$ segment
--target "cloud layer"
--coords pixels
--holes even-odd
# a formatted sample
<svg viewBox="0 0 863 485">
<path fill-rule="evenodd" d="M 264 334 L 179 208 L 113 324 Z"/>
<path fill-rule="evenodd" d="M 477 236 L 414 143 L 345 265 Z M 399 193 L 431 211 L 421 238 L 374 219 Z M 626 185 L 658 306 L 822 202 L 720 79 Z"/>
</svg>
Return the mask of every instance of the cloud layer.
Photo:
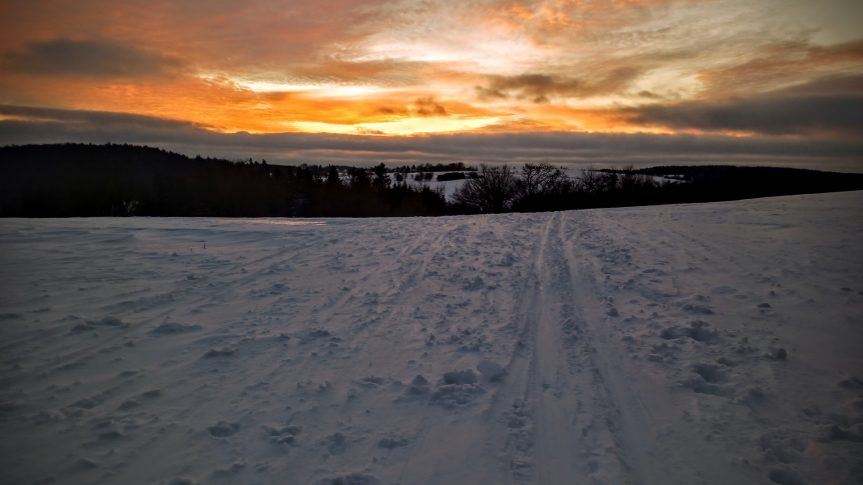
<svg viewBox="0 0 863 485">
<path fill-rule="evenodd" d="M 0 106 L 0 140 L 0 144 L 60 142 L 133 143 L 161 146 L 190 155 L 220 156 L 234 159 L 263 158 L 279 163 L 336 163 L 359 164 L 432 162 L 457 160 L 473 163 L 517 163 L 540 161 L 577 166 L 680 163 L 726 163 L 818 167 L 830 170 L 863 172 L 863 141 L 851 141 L 832 138 L 800 139 L 690 135 L 617 134 L 548 132 L 540 133 L 481 133 L 393 137 L 297 133 L 261 134 L 213 132 L 192 123 L 127 114 Z"/>
<path fill-rule="evenodd" d="M 855 137 L 863 133 L 863 76 L 848 76 L 848 77 L 819 80 L 813 83 L 750 97 L 737 97 L 729 100 L 715 101 L 693 101 L 676 104 L 647 106 L 633 111 L 632 122 L 640 124 L 654 124 L 676 129 L 695 129 L 708 132 L 727 131 L 775 135 L 804 135 L 811 134 Z"/>
<path fill-rule="evenodd" d="M 3 68 L 28 74 L 47 76 L 81 76 L 99 79 L 107 79 L 119 77 L 143 77 L 164 74 L 179 67 L 179 63 L 176 59 L 157 54 L 145 52 L 124 44 L 107 41 L 56 39 L 50 41 L 36 42 L 26 45 L 22 50 L 9 52 L 3 60 Z"/>
</svg>

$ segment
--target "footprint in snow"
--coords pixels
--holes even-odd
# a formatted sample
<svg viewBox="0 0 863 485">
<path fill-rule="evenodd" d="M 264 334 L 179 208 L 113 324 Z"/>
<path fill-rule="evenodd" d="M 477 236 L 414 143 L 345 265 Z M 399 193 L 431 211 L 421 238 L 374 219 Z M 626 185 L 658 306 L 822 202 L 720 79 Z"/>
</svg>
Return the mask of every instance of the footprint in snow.
<svg viewBox="0 0 863 485">
<path fill-rule="evenodd" d="M 321 441 L 321 443 L 327 450 L 331 454 L 339 454 L 344 452 L 347 448 L 349 444 L 347 437 L 339 431 L 328 436 Z"/>
<path fill-rule="evenodd" d="M 430 393 L 430 386 L 429 382 L 425 377 L 421 375 L 417 375 L 411 382 L 407 387 L 405 391 L 405 395 L 409 397 L 415 397 L 424 396 Z"/>
<path fill-rule="evenodd" d="M 329 477 L 326 477 L 317 482 L 317 485 L 376 485 L 381 482 L 375 476 L 363 473 L 350 473 L 347 474 Z"/>
<path fill-rule="evenodd" d="M 377 444 L 378 447 L 391 450 L 396 448 L 408 446 L 409 440 L 402 436 L 388 436 L 380 439 Z"/>
<path fill-rule="evenodd" d="M 86 320 L 73 326 L 69 333 L 74 334 L 98 329 L 99 328 L 127 328 L 131 325 L 116 317 L 110 316 L 97 320 Z"/>
<path fill-rule="evenodd" d="M 196 324 L 184 324 L 176 322 L 166 322 L 161 324 L 154 329 L 150 331 L 151 334 L 168 335 L 180 334 L 200 330 L 202 327 Z"/>
<path fill-rule="evenodd" d="M 726 381 L 726 372 L 719 366 L 711 364 L 695 364 L 692 368 L 692 373 L 689 378 L 681 382 L 682 386 L 700 394 L 720 395 L 722 391 L 718 384 Z"/>
<path fill-rule="evenodd" d="M 263 428 L 265 434 L 271 442 L 278 444 L 296 445 L 297 436 L 302 432 L 302 428 L 294 425 L 280 426 L 270 426 L 264 425 Z"/>
<path fill-rule="evenodd" d="M 453 410 L 467 406 L 474 402 L 485 390 L 478 382 L 477 376 L 471 369 L 461 371 L 456 371 L 445 373 L 438 386 L 433 393 L 431 397 L 431 401 L 444 407 Z"/>
<path fill-rule="evenodd" d="M 692 314 L 705 315 L 709 315 L 714 313 L 712 309 L 706 306 L 702 305 L 692 304 L 689 303 L 682 306 L 683 310 L 687 312 Z"/>
<path fill-rule="evenodd" d="M 224 438 L 229 437 L 235 434 L 239 431 L 240 427 L 239 423 L 223 421 L 219 421 L 218 423 L 214 425 L 207 428 L 211 436 L 218 438 Z"/>
<path fill-rule="evenodd" d="M 201 357 L 205 359 L 230 357 L 234 355 L 236 351 L 234 349 L 224 348 L 217 349 L 210 349 Z"/>
<path fill-rule="evenodd" d="M 696 341 L 711 344 L 718 342 L 719 338 L 718 332 L 712 329 L 706 322 L 698 321 L 692 321 L 688 327 L 680 327 L 674 326 L 663 329 L 660 334 L 660 337 L 666 340 L 673 340 L 686 337 L 690 338 Z"/>
</svg>

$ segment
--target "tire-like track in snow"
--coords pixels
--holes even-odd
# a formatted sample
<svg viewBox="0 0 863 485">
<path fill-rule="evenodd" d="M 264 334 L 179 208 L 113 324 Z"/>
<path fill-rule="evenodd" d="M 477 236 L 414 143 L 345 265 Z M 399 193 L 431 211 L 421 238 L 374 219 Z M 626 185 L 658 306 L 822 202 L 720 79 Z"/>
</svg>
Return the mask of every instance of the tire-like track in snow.
<svg viewBox="0 0 863 485">
<path fill-rule="evenodd" d="M 282 221 L 137 219 L 6 221 L 0 229 L 0 270 L 5 275 L 0 332 L 0 467 L 9 483 L 143 483 L 608 484 L 859 483 L 863 389 L 859 348 L 863 316 L 860 193 L 805 196 L 730 203 L 535 214 L 392 220 L 331 220 L 315 225 L 279 225 Z"/>
</svg>

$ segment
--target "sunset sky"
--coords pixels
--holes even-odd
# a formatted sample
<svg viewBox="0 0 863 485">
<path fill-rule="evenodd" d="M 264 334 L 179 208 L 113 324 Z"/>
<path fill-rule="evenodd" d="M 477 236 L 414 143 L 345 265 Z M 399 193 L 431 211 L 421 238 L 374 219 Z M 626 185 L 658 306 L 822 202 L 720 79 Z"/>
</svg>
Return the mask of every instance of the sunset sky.
<svg viewBox="0 0 863 485">
<path fill-rule="evenodd" d="M 465 0 L 165 1 L 167 0 L 0 2 L 0 144 L 64 141 L 127 142 L 160 146 L 192 154 L 266 158 L 283 162 L 462 161 L 507 161 L 544 160 L 556 163 L 729 162 L 813 166 L 863 171 L 863 2 L 856 0 L 803 1 L 795 0 Z"/>
</svg>

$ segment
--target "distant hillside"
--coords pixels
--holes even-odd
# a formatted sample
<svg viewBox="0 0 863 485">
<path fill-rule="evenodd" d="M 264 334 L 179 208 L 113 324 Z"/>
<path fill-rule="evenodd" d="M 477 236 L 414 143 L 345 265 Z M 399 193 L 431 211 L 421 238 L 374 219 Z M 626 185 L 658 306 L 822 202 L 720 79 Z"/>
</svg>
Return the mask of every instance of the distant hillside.
<svg viewBox="0 0 863 485">
<path fill-rule="evenodd" d="M 434 215 L 443 213 L 445 206 L 442 196 L 432 191 L 379 183 L 364 169 L 353 169 L 350 187 L 330 175 L 336 167 L 269 165 L 265 162 L 232 162 L 225 160 L 186 156 L 154 148 L 124 145 L 54 144 L 0 147 L 0 216 L 47 217 L 140 215 L 147 216 L 367 216 Z"/>
<path fill-rule="evenodd" d="M 775 167 L 744 167 L 713 165 L 703 166 L 660 166 L 636 170 L 642 174 L 676 178 L 686 183 L 677 187 L 679 192 L 686 192 L 689 201 L 708 201 L 731 200 L 759 197 L 854 190 L 863 189 L 863 174 L 849 174 L 803 169 L 795 169 Z"/>
<path fill-rule="evenodd" d="M 570 177 L 549 164 L 527 164 L 519 170 L 508 167 L 483 167 L 468 178 L 454 197 L 455 203 L 448 203 L 439 191 L 392 181 L 388 173 L 409 167 L 387 169 L 382 163 L 372 169 L 313 165 L 290 166 L 270 165 L 263 161 L 232 162 L 220 159 L 190 157 L 150 147 L 118 145 L 54 144 L 0 147 L 0 217 L 147 216 L 311 217 L 424 216 L 471 213 L 520 211 L 524 212 L 731 200 L 767 196 L 863 189 L 863 174 L 846 174 L 782 168 L 714 166 L 663 166 L 644 169 L 588 171 L 578 177 Z M 466 169 L 462 164 L 417 167 L 426 170 Z"/>
</svg>

